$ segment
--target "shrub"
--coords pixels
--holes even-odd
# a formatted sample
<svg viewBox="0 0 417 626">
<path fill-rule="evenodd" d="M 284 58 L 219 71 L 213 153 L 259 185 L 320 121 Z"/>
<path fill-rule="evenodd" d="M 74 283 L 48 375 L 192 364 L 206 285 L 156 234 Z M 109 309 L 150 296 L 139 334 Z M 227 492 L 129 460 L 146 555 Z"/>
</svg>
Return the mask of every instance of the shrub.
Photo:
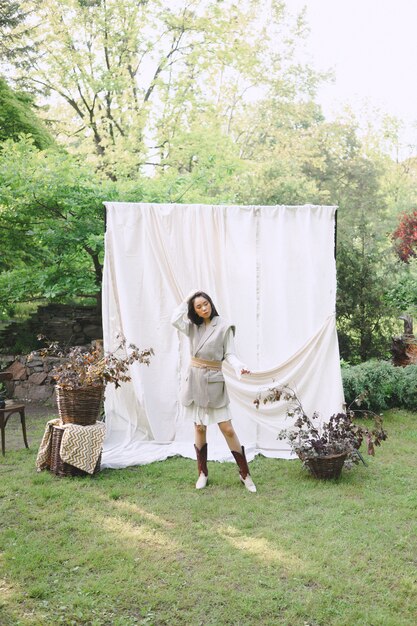
<svg viewBox="0 0 417 626">
<path fill-rule="evenodd" d="M 387 361 L 377 361 L 373 360 L 354 366 L 342 368 L 342 375 L 346 404 L 350 404 L 359 396 L 363 397 L 361 407 L 376 412 L 390 408 L 406 408 L 410 410 L 417 410 L 417 366 L 411 365 L 404 368 L 395 366 Z"/>
<path fill-rule="evenodd" d="M 399 406 L 412 411 L 417 411 L 417 365 L 410 365 L 404 368 L 396 368 L 401 371 L 401 375 L 399 378 L 398 390 Z"/>
</svg>

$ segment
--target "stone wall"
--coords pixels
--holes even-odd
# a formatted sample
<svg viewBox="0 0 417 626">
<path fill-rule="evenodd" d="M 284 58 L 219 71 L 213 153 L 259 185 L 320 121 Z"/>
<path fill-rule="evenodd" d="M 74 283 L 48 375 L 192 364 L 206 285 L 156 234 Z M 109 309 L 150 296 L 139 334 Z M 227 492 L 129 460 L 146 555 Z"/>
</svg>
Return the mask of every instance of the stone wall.
<svg viewBox="0 0 417 626">
<path fill-rule="evenodd" d="M 55 400 L 55 382 L 51 376 L 51 369 L 63 360 L 56 357 L 42 357 L 35 353 L 32 355 L 23 355 L 19 356 L 7 355 L 0 355 L 0 371 L 12 372 L 12 380 L 5 382 L 7 397 L 26 402 L 49 402 L 53 403 Z"/>
<path fill-rule="evenodd" d="M 39 334 L 44 335 L 50 341 L 56 341 L 63 345 L 84 345 L 94 340 L 102 338 L 102 324 L 101 315 L 97 308 L 92 306 L 75 306 L 59 304 L 51 304 L 46 306 L 39 307 L 36 313 L 23 322 L 13 322 L 0 332 L 0 352 L 17 351 L 29 351 L 42 347 L 36 339 Z"/>
</svg>

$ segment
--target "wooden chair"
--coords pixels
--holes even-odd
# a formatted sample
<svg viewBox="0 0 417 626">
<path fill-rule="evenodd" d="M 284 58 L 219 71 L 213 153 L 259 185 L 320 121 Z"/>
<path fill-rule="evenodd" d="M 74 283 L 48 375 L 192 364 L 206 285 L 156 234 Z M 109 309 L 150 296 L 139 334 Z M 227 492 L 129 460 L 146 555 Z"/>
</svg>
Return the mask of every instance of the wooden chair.
<svg viewBox="0 0 417 626">
<path fill-rule="evenodd" d="M 0 421 L 1 439 L 2 455 L 5 456 L 5 428 L 10 417 L 14 414 L 19 414 L 22 428 L 23 437 L 26 448 L 29 448 L 26 431 L 25 414 L 25 405 L 20 403 L 13 402 L 8 404 L 5 408 L 0 408 Z M 9 380 L 12 378 L 12 374 L 7 372 L 0 372 L 0 381 Z"/>
</svg>

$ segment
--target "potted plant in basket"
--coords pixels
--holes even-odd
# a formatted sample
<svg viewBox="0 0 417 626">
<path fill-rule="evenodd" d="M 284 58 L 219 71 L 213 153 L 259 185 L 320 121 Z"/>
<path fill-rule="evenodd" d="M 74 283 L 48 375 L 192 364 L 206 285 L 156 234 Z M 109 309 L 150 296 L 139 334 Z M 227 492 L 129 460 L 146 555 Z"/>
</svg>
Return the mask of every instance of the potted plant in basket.
<svg viewBox="0 0 417 626">
<path fill-rule="evenodd" d="M 351 467 L 353 463 L 365 462 L 359 450 L 362 442 L 366 441 L 368 454 L 374 455 L 376 446 L 380 445 L 388 436 L 382 427 L 382 416 L 369 412 L 354 411 L 349 407 L 343 412 L 331 416 L 328 422 L 324 423 L 320 426 L 315 421 L 320 417 L 316 411 L 309 417 L 306 413 L 295 391 L 287 384 L 276 384 L 265 390 L 260 391 L 254 402 L 257 408 L 262 404 L 285 401 L 290 403 L 286 415 L 294 421 L 291 427 L 281 430 L 278 434 L 279 439 L 288 441 L 293 451 L 316 478 L 338 478 L 344 465 Z M 361 413 L 366 417 L 372 417 L 373 425 L 370 429 L 364 424 L 358 424 L 354 419 L 356 413 Z M 362 398 L 358 398 L 354 401 L 359 405 Z"/>
<path fill-rule="evenodd" d="M 58 409 L 60 417 L 63 423 L 94 424 L 99 417 L 105 385 L 109 383 L 115 384 L 116 388 L 123 382 L 130 381 L 129 366 L 136 362 L 149 365 L 153 349 L 140 350 L 133 344 L 127 345 L 125 337 L 120 337 L 120 342 L 116 350 L 110 353 L 104 353 L 101 343 L 95 342 L 88 348 L 77 346 L 64 349 L 55 342 L 50 343 L 45 349 L 41 350 L 41 356 L 56 356 L 60 360 L 51 372 L 51 376 L 57 382 L 56 388 Z"/>
</svg>

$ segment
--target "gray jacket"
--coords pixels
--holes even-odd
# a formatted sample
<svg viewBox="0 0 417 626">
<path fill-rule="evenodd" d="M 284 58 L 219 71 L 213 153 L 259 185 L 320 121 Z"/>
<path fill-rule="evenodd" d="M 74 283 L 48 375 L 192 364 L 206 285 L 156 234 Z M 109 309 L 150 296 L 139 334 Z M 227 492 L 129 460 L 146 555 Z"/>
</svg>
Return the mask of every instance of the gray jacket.
<svg viewBox="0 0 417 626">
<path fill-rule="evenodd" d="M 189 337 L 191 356 L 212 361 L 222 361 L 226 358 L 231 336 L 235 334 L 235 327 L 219 316 L 214 317 L 208 326 L 204 323 L 199 326 L 184 318 L 188 306 L 184 302 L 175 311 L 171 323 L 179 330 Z M 181 397 L 182 402 L 186 407 L 194 403 L 198 406 L 206 408 L 220 408 L 229 405 L 229 399 L 222 371 L 213 370 L 190 366 Z M 241 365 L 237 359 L 231 364 L 236 367 Z"/>
</svg>

